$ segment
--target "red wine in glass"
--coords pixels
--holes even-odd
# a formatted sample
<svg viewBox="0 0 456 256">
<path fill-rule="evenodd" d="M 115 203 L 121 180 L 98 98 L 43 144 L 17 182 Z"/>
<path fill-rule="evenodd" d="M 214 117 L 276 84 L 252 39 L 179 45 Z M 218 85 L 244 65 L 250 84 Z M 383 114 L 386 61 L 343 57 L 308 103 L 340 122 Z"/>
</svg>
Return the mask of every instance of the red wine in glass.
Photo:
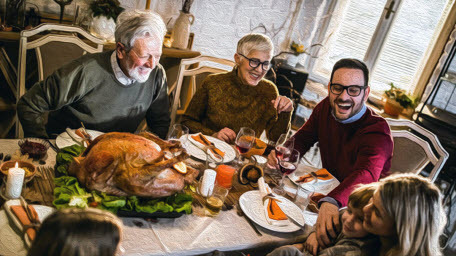
<svg viewBox="0 0 456 256">
<path fill-rule="evenodd" d="M 279 160 L 283 160 L 285 156 L 286 157 L 289 156 L 291 152 L 289 148 L 282 146 L 276 146 L 276 155 Z"/>
<path fill-rule="evenodd" d="M 280 170 L 283 174 L 288 175 L 295 171 L 296 169 L 296 165 L 292 163 L 285 161 L 280 161 Z"/>
<path fill-rule="evenodd" d="M 237 150 L 242 154 L 246 153 L 250 150 L 251 146 L 251 143 L 250 143 L 246 141 L 242 141 L 242 140 L 238 142 L 237 141 L 236 146 Z"/>
</svg>

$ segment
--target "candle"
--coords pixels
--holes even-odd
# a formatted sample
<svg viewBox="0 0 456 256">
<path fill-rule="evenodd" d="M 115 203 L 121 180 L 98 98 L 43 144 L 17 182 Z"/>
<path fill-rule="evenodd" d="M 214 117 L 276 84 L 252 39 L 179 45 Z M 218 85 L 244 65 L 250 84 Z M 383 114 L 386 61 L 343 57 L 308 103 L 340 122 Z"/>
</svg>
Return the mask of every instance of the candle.
<svg viewBox="0 0 456 256">
<path fill-rule="evenodd" d="M 216 177 L 216 175 L 217 175 L 215 171 L 211 169 L 206 169 L 204 172 L 203 176 L 201 179 L 200 190 L 200 194 L 205 197 L 206 197 L 211 194 L 212 190 L 213 190 Z"/>
<path fill-rule="evenodd" d="M 234 168 L 226 165 L 218 165 L 216 169 L 217 174 L 216 179 L 216 183 L 219 185 L 228 189 L 231 189 L 233 177 L 236 171 Z"/>
<path fill-rule="evenodd" d="M 8 170 L 7 180 L 6 187 L 6 197 L 13 199 L 19 198 L 21 195 L 22 187 L 24 179 L 25 173 L 24 169 L 18 167 L 18 162 L 16 162 L 15 167 Z"/>
</svg>

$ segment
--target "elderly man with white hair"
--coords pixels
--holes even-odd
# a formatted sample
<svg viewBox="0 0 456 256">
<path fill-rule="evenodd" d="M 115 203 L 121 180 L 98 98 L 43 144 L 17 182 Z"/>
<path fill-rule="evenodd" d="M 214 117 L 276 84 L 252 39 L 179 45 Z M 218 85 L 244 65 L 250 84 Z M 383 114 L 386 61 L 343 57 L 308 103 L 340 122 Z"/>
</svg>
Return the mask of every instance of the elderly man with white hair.
<svg viewBox="0 0 456 256">
<path fill-rule="evenodd" d="M 46 138 L 54 134 L 59 134 L 67 128 L 79 128 L 82 121 L 86 128 L 106 132 L 116 131 L 127 132 L 134 132 L 145 117 L 150 130 L 161 137 L 165 137 L 170 123 L 167 92 L 167 85 L 165 72 L 159 61 L 162 51 L 163 38 L 166 32 L 166 27 L 161 17 L 154 12 L 131 10 L 121 13 L 118 18 L 115 35 L 116 43 L 116 50 L 107 52 L 86 55 L 58 69 L 45 80 L 34 85 L 19 101 L 17 106 L 19 118 L 24 130 L 25 136 L 42 137 Z M 46 124 L 43 115 L 49 111 L 48 121 Z"/>
</svg>

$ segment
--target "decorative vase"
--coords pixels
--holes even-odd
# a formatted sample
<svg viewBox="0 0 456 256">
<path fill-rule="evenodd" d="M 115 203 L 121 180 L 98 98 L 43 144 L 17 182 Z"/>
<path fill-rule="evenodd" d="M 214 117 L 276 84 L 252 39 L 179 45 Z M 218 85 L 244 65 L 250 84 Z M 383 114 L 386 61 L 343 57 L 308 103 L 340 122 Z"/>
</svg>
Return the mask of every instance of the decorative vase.
<svg viewBox="0 0 456 256">
<path fill-rule="evenodd" d="M 180 14 L 175 23 L 171 34 L 172 47 L 180 49 L 187 49 L 189 36 L 190 32 L 190 26 L 193 24 L 194 20 L 194 16 L 191 14 L 180 11 Z"/>
<path fill-rule="evenodd" d="M 114 20 L 112 18 L 106 19 L 108 18 L 104 16 L 100 16 L 94 17 L 92 15 L 92 20 L 90 26 L 90 33 L 95 36 L 105 40 L 109 42 L 114 42 L 115 40 L 114 36 L 115 28 L 116 25 Z"/>
<path fill-rule="evenodd" d="M 388 98 L 386 98 L 386 101 L 384 105 L 384 113 L 385 113 L 393 117 L 397 117 L 401 114 L 404 109 L 399 103 L 392 99 Z"/>
<path fill-rule="evenodd" d="M 295 67 L 299 61 L 299 56 L 292 54 L 290 54 L 287 58 L 287 65 L 292 66 L 290 67 Z"/>
</svg>

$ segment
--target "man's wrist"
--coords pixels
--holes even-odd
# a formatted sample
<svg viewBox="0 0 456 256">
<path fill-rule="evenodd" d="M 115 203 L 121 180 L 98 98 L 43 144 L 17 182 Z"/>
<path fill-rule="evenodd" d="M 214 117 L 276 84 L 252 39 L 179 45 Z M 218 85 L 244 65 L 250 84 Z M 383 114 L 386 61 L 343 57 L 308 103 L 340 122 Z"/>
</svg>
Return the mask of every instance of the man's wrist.
<svg viewBox="0 0 456 256">
<path fill-rule="evenodd" d="M 338 208 L 340 208 L 339 203 L 334 198 L 327 196 L 323 198 L 318 201 L 318 204 L 320 208 L 322 204 L 326 202 L 329 203 L 333 204 L 334 205 Z"/>
</svg>

